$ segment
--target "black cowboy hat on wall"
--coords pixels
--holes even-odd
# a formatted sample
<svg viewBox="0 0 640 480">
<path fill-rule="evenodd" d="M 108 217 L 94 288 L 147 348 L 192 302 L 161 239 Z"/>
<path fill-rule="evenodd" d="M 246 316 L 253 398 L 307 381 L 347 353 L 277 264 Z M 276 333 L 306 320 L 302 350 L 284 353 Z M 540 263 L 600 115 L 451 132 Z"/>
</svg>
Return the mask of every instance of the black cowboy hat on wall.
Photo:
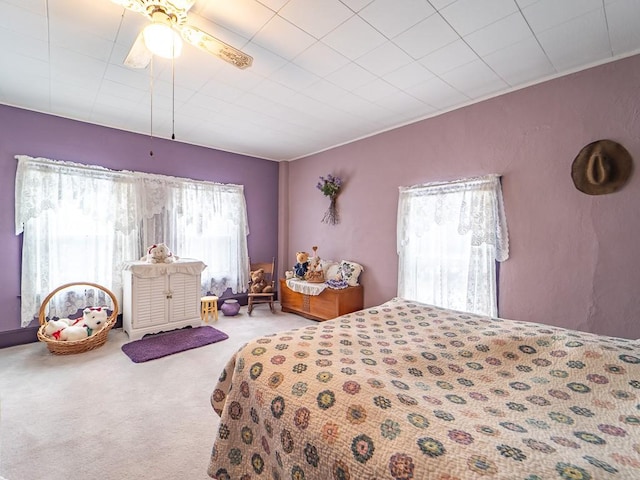
<svg viewBox="0 0 640 480">
<path fill-rule="evenodd" d="M 623 146 L 616 142 L 609 140 L 599 140 L 584 146 L 572 163 L 571 175 L 576 188 L 584 193 L 591 195 L 601 195 L 616 192 L 624 186 L 630 177 L 633 168 L 631 155 Z"/>
</svg>

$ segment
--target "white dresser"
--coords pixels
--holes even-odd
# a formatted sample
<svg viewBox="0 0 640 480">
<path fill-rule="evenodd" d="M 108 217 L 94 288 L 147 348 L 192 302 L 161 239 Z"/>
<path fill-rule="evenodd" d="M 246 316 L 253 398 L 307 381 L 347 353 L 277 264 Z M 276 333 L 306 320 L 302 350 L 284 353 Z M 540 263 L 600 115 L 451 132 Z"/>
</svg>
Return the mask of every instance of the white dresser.
<svg viewBox="0 0 640 480">
<path fill-rule="evenodd" d="M 207 266 L 201 261 L 189 259 L 182 259 L 177 262 L 169 264 L 150 264 L 142 261 L 126 262 L 123 271 L 123 328 L 131 340 L 139 339 L 146 334 L 172 330 L 190 326 L 195 327 L 201 325 L 200 309 L 201 287 L 201 273 Z"/>
</svg>

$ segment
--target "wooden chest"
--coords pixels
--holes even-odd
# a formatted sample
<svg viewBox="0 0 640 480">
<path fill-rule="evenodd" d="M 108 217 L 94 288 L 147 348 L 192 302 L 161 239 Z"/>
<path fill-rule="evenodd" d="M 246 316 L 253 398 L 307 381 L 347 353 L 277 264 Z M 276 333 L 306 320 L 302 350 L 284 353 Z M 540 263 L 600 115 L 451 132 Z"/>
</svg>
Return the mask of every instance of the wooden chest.
<svg viewBox="0 0 640 480">
<path fill-rule="evenodd" d="M 280 287 L 279 294 L 282 311 L 287 312 L 295 313 L 310 319 L 321 321 L 332 319 L 342 315 L 363 309 L 363 302 L 364 294 L 362 284 L 344 289 L 333 289 L 327 288 L 318 295 L 308 295 L 296 292 L 290 289 L 287 285 L 285 279 L 280 279 Z"/>
</svg>

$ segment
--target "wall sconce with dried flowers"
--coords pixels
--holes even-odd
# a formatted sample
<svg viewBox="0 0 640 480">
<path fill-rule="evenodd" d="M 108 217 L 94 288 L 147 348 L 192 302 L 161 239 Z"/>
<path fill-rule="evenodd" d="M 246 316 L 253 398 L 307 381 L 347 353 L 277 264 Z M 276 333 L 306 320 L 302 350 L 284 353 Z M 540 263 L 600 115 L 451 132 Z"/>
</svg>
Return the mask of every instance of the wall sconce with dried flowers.
<svg viewBox="0 0 640 480">
<path fill-rule="evenodd" d="M 329 174 L 325 177 L 320 175 L 319 181 L 316 186 L 325 196 L 330 197 L 330 204 L 328 209 L 325 213 L 321 223 L 328 223 L 326 224 L 334 225 L 339 223 L 339 216 L 336 204 L 336 200 L 342 186 L 342 180 L 338 177 Z"/>
</svg>

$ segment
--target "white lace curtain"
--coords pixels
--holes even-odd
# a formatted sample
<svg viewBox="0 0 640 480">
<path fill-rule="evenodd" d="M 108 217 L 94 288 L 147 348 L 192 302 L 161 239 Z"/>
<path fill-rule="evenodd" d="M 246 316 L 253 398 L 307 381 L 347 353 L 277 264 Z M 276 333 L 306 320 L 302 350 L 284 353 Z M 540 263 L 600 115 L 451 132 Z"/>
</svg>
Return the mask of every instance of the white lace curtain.
<svg viewBox="0 0 640 480">
<path fill-rule="evenodd" d="M 397 227 L 397 248 L 399 257 L 398 290 L 399 296 L 448 308 L 495 316 L 497 315 L 497 292 L 495 262 L 508 259 L 508 235 L 499 176 L 490 175 L 482 177 L 441 183 L 433 183 L 400 188 Z"/>
<path fill-rule="evenodd" d="M 202 272 L 203 294 L 210 293 L 220 296 L 225 290 L 230 289 L 235 293 L 245 291 L 248 284 L 249 265 L 247 239 L 249 229 L 243 187 L 238 185 L 225 185 L 157 175 L 135 173 L 140 196 L 138 200 L 141 209 L 143 245 L 151 245 L 162 239 L 180 256 L 201 259 L 208 267 Z"/>
<path fill-rule="evenodd" d="M 113 171 L 105 168 L 17 155 L 18 164 L 15 195 L 15 212 L 16 234 L 23 233 L 21 300 L 21 326 L 28 326 L 35 317 L 44 297 L 60 285 L 71 282 L 88 281 L 108 287 L 121 302 L 123 262 L 139 259 L 148 245 L 165 241 L 178 256 L 200 259 L 210 267 L 203 274 L 204 290 L 220 294 L 229 287 L 235 292 L 246 290 L 249 269 L 246 237 L 248 229 L 243 187 L 126 171 Z M 67 295 L 49 304 L 53 314 L 66 316 L 95 292 L 77 293 L 72 306 Z M 212 235 L 219 241 L 216 245 L 206 242 Z M 213 282 L 217 288 L 209 288 Z"/>
</svg>

